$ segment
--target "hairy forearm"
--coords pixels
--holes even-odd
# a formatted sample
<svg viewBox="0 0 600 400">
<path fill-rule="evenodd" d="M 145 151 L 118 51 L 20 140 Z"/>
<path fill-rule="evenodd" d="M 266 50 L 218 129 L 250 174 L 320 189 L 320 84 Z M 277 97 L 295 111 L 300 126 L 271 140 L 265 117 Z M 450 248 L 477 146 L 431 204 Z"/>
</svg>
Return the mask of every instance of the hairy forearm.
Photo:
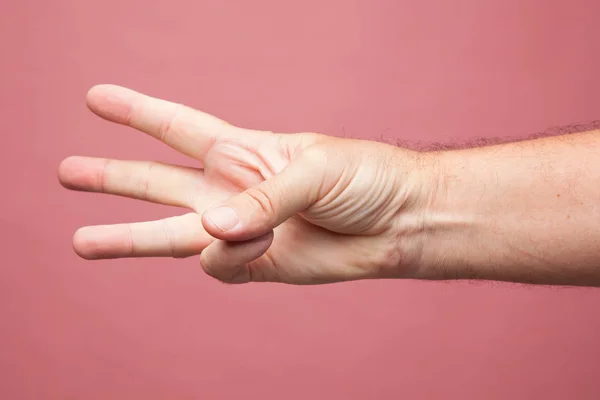
<svg viewBox="0 0 600 400">
<path fill-rule="evenodd" d="M 422 246 L 417 277 L 429 279 L 484 279 L 547 284 L 584 285 L 600 285 L 600 131 L 589 132 L 471 149 L 424 153 L 424 157 L 433 168 L 435 183 L 424 202 L 420 233 Z"/>
</svg>

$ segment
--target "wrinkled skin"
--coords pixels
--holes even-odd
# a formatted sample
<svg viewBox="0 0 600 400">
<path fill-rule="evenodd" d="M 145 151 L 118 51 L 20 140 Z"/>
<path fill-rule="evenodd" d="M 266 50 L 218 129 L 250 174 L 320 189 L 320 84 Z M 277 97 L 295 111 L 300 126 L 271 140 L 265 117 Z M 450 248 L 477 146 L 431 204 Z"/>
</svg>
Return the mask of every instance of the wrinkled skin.
<svg viewBox="0 0 600 400">
<path fill-rule="evenodd" d="M 117 86 L 103 85 L 92 88 L 88 94 L 88 107 L 100 117 L 141 130 L 184 154 L 196 159 L 201 167 L 197 169 L 151 162 L 112 160 L 84 157 L 69 157 L 59 166 L 59 180 L 68 189 L 107 193 L 168 205 L 189 208 L 190 213 L 157 221 L 86 227 L 77 231 L 74 237 L 74 250 L 85 259 L 98 259 L 132 257 L 186 257 L 200 254 L 201 267 L 210 275 L 227 283 L 243 283 L 251 281 L 268 281 L 298 284 L 316 284 L 361 279 L 405 276 L 419 257 L 419 243 L 402 239 L 408 230 L 417 231 L 419 226 L 416 205 L 428 196 L 423 177 L 419 172 L 417 153 L 370 141 L 343 139 L 312 133 L 282 134 L 238 128 L 214 117 L 181 105 L 157 99 Z M 224 231 L 216 225 L 206 211 L 223 203 L 234 208 L 240 221 L 235 229 Z"/>
</svg>

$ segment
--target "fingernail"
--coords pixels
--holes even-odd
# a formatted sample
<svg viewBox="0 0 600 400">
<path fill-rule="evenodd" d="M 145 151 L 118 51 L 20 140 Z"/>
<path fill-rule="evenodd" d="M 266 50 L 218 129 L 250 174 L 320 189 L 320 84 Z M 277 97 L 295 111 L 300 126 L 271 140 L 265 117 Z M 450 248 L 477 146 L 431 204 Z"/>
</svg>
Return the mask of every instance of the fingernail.
<svg viewBox="0 0 600 400">
<path fill-rule="evenodd" d="M 213 209 L 207 211 L 206 219 L 208 219 L 216 226 L 224 232 L 229 230 L 238 225 L 239 219 L 234 209 L 230 207 L 226 206 L 220 206 Z"/>
</svg>

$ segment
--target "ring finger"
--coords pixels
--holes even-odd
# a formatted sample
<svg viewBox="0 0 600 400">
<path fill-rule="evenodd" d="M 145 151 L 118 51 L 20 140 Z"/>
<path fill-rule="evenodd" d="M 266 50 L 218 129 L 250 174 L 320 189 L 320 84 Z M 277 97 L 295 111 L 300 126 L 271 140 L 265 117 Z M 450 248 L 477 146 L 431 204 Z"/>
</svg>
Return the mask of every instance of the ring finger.
<svg viewBox="0 0 600 400">
<path fill-rule="evenodd" d="M 153 221 L 110 225 L 90 226 L 79 229 L 74 235 L 73 244 L 76 253 L 83 258 L 90 260 L 141 257 L 166 257 L 181 258 L 200 254 L 214 239 L 202 228 L 201 215 L 194 213 Z"/>
</svg>

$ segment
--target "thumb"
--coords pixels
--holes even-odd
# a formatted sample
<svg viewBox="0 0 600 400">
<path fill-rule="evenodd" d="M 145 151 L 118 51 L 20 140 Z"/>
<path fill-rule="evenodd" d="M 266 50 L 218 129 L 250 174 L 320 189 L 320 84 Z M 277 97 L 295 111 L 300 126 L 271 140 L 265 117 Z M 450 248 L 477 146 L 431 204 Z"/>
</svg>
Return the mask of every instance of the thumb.
<svg viewBox="0 0 600 400">
<path fill-rule="evenodd" d="M 326 153 L 319 150 L 307 149 L 294 159 L 279 173 L 257 185 L 229 199 L 224 203 L 206 210 L 202 217 L 203 226 L 210 235 L 218 239 L 233 241 L 249 240 L 269 232 L 289 218 L 311 206 L 318 200 L 325 176 Z"/>
</svg>

